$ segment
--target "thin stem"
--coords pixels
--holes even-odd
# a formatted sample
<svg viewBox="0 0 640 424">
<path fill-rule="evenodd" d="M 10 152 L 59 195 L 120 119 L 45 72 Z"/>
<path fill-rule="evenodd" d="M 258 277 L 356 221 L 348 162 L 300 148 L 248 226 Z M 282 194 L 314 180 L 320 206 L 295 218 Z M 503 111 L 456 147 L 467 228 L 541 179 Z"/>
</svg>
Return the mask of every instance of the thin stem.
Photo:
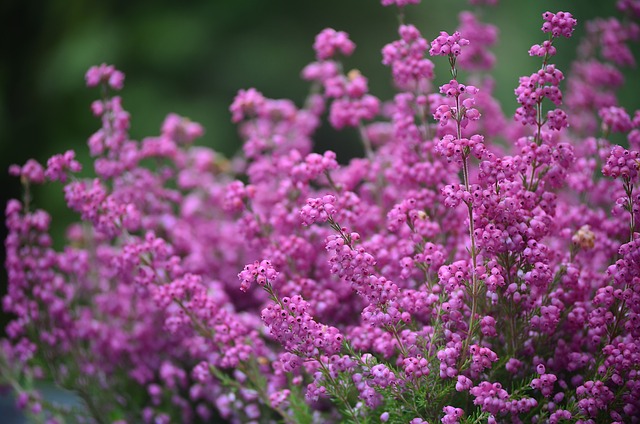
<svg viewBox="0 0 640 424">
<path fill-rule="evenodd" d="M 421 133 L 424 141 L 431 138 L 429 125 L 428 120 L 428 109 L 422 105 L 418 104 L 417 99 L 421 94 L 419 88 L 416 88 L 414 94 L 415 104 L 417 111 L 417 115 L 421 125 L 419 129 Z"/>
<path fill-rule="evenodd" d="M 468 331 L 463 346 L 460 358 L 461 364 L 466 360 L 467 351 L 472 338 L 478 306 L 478 297 L 479 285 L 476 272 L 477 264 L 477 254 L 476 249 L 473 204 L 470 202 L 466 202 L 469 220 L 469 233 L 471 245 L 470 251 L 472 262 L 471 278 L 472 277 L 470 294 L 472 303 L 471 308 L 471 312 Z M 462 165 L 463 181 L 466 191 L 470 193 L 470 182 L 468 158 L 469 153 L 464 149 L 462 157 Z M 462 139 L 462 130 L 461 126 L 462 114 L 460 108 L 460 101 L 459 96 L 456 96 L 456 126 L 458 139 Z M 454 62 L 452 65 L 452 75 L 455 75 L 455 71 Z"/>
<path fill-rule="evenodd" d="M 31 203 L 32 197 L 31 193 L 30 184 L 27 178 L 22 178 L 22 183 L 24 191 L 23 192 L 23 201 L 25 214 L 29 212 L 30 212 Z"/>
<path fill-rule="evenodd" d="M 543 123 L 543 112 L 542 103 L 540 100 L 536 105 L 536 120 L 537 132 L 536 134 L 535 141 L 538 146 L 540 145 L 542 141 L 541 134 L 541 130 Z"/>
<path fill-rule="evenodd" d="M 633 209 L 633 185 L 628 177 L 624 177 L 623 183 L 625 192 L 627 196 L 627 209 L 630 215 L 630 220 L 629 224 L 630 228 L 630 242 L 633 242 L 635 226 L 635 219 Z M 624 296 L 615 314 L 613 329 L 609 333 L 609 344 L 617 337 L 621 322 L 625 313 L 626 303 Z M 623 291 L 628 290 L 628 284 L 625 284 Z"/>
<path fill-rule="evenodd" d="M 536 161 L 534 158 L 533 164 L 532 162 L 531 169 L 530 181 L 527 185 L 526 176 L 525 177 L 525 188 L 529 190 L 530 191 L 535 191 L 534 188 L 535 174 L 538 167 L 537 159 Z"/>
<path fill-rule="evenodd" d="M 391 325 L 393 326 L 390 326 L 390 331 L 396 340 L 401 354 L 405 357 L 409 356 L 407 349 L 405 348 L 395 325 Z"/>
<path fill-rule="evenodd" d="M 366 129 L 362 123 L 360 123 L 358 127 L 361 139 L 365 152 L 367 159 L 372 160 L 373 158 L 373 151 L 370 139 L 366 133 Z"/>
<path fill-rule="evenodd" d="M 104 414 L 98 408 L 93 401 L 91 396 L 87 393 L 81 390 L 77 392 L 79 397 L 83 400 L 90 412 L 91 416 L 95 419 L 97 423 L 101 424 L 105 424 L 108 422 L 103 418 Z"/>
<path fill-rule="evenodd" d="M 629 241 L 633 242 L 635 227 L 635 215 L 633 209 L 633 194 L 634 186 L 631 182 L 630 177 L 624 177 L 623 184 L 625 192 L 627 196 L 627 210 L 630 215 L 629 230 L 630 228 Z"/>
<path fill-rule="evenodd" d="M 333 179 L 330 172 L 327 170 L 325 170 L 324 173 L 331 188 L 337 193 L 338 193 L 341 191 L 341 187 L 338 186 Z"/>
<path fill-rule="evenodd" d="M 332 377 L 330 371 L 326 367 L 319 357 L 315 359 L 320 365 L 323 374 L 328 381 L 335 390 L 334 394 L 345 406 L 349 414 L 354 421 L 359 424 L 361 422 L 358 416 L 356 411 L 354 410 L 346 396 L 342 392 L 343 386 Z"/>
<path fill-rule="evenodd" d="M 457 80 L 457 69 L 455 65 L 456 65 L 456 57 L 451 54 L 449 56 L 449 61 L 452 79 Z"/>
<path fill-rule="evenodd" d="M 180 308 L 189 318 L 192 323 L 196 328 L 196 331 L 202 336 L 208 339 L 212 339 L 216 335 L 212 329 L 206 327 L 204 323 L 197 317 L 186 307 L 180 299 L 174 297 L 173 300 Z"/>
<path fill-rule="evenodd" d="M 256 378 L 256 375 L 261 375 L 258 369 L 246 369 L 243 365 L 241 362 L 241 371 L 243 367 L 248 379 L 250 380 L 258 393 L 259 398 L 263 401 L 264 404 L 271 408 L 279 414 L 283 419 L 285 423 L 290 424 L 296 424 L 292 417 L 289 416 L 282 408 L 274 406 L 271 402 L 269 395 L 265 389 L 265 385 Z M 242 390 L 245 388 L 239 384 L 239 389 Z M 252 365 L 255 363 L 251 363 Z"/>
<path fill-rule="evenodd" d="M 548 63 L 550 56 L 547 49 L 547 51 L 543 59 L 542 68 L 543 69 L 545 68 Z M 552 46 L 554 38 L 552 33 L 549 33 L 549 35 L 548 39 Z"/>
<path fill-rule="evenodd" d="M 400 26 L 404 25 L 405 19 L 404 7 L 400 7 L 397 9 L 399 9 L 397 17 L 399 26 Z"/>
</svg>

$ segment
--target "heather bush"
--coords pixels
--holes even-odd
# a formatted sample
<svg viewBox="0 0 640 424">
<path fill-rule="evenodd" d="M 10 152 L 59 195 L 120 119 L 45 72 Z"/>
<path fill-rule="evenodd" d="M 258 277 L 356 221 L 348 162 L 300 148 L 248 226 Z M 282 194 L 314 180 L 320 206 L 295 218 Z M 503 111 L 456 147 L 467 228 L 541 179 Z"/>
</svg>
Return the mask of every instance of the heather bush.
<svg viewBox="0 0 640 424">
<path fill-rule="evenodd" d="M 130 117 L 118 92 L 124 88 L 124 74 L 108 64 L 91 68 L 85 76 L 88 87 L 99 87 L 100 98 L 90 106 L 102 126 L 87 140 L 95 177 L 79 178 L 81 166 L 72 150 L 52 157 L 44 166 L 33 160 L 9 169 L 24 185 L 23 200 L 10 200 L 6 207 L 8 292 L 2 308 L 12 315 L 0 356 L 0 381 L 14 389 L 18 404 L 37 422 L 411 423 L 640 422 L 640 251 L 639 216 L 640 112 L 631 113 L 617 102 L 616 91 L 625 87 L 621 68 L 636 65 L 628 44 L 640 39 L 640 2 L 618 0 L 621 16 L 580 23 L 568 12 L 542 12 L 540 43 L 527 48 L 534 64 L 514 89 L 519 107 L 510 118 L 492 96 L 497 29 L 468 11 L 459 14 L 460 26 L 427 38 L 410 21 L 412 0 L 381 0 L 401 18 L 397 38 L 382 48 L 382 63 L 388 67 L 398 94 L 385 102 L 369 92 L 367 78 L 358 71 L 343 69 L 341 58 L 353 54 L 356 46 L 345 32 L 325 28 L 315 39 L 316 60 L 301 72 L 312 87 L 303 107 L 285 99 L 269 99 L 256 89 L 240 90 L 229 109 L 244 141 L 242 152 L 231 159 L 193 143 L 204 131 L 200 125 L 176 114 L 168 115 L 157 136 L 132 141 L 128 134 Z M 53 183 L 51 190 L 63 186 L 65 202 L 80 218 L 67 229 L 64 249 L 52 248 L 49 213 L 32 207 L 30 186 Z M 337 130 L 356 127 L 365 156 L 341 161 L 332 151 L 314 152 L 313 135 L 324 118 Z M 578 23 L 586 31 L 571 69 L 559 69 L 553 62 Z M 38 381 L 49 381 L 78 395 L 79 404 L 57 405 L 39 394 Z M 445 85 L 434 85 L 435 73 L 451 75 Z M 491 7 L 496 1 L 473 1 Z"/>
</svg>

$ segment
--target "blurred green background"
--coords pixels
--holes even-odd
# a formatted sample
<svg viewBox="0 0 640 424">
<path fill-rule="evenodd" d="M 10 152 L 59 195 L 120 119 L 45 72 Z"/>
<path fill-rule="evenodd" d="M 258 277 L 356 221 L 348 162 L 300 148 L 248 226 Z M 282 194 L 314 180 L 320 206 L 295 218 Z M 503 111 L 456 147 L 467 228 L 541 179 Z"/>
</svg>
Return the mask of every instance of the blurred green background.
<svg viewBox="0 0 640 424">
<path fill-rule="evenodd" d="M 199 142 L 231 156 L 239 147 L 239 140 L 227 109 L 238 89 L 254 86 L 270 98 L 291 98 L 300 106 L 308 90 L 308 85 L 299 79 L 300 70 L 315 57 L 311 46 L 315 35 L 326 26 L 347 31 L 358 46 L 354 55 L 346 61 L 346 69 L 357 68 L 370 79 L 371 91 L 386 101 L 393 96 L 388 69 L 381 64 L 380 50 L 384 44 L 397 39 L 396 8 L 382 8 L 377 0 L 324 0 L 320 1 L 252 0 L 133 1 L 129 0 L 3 0 L 0 4 L 0 51 L 3 57 L 0 66 L 0 170 L 3 207 L 8 198 L 20 196 L 19 182 L 4 172 L 11 163 L 23 163 L 31 156 L 44 163 L 50 155 L 72 148 L 87 162 L 86 138 L 100 126 L 89 112 L 89 103 L 98 96 L 98 91 L 85 89 L 83 77 L 89 66 L 104 62 L 113 64 L 126 73 L 124 106 L 132 115 L 131 137 L 137 139 L 157 134 L 163 119 L 169 111 L 185 115 L 205 126 L 207 135 Z M 499 43 L 494 50 L 498 57 L 497 70 L 492 74 L 497 81 L 497 94 L 508 114 L 517 108 L 513 92 L 519 76 L 532 73 L 541 61 L 526 54 L 530 45 L 543 40 L 541 12 L 569 9 L 580 22 L 573 39 L 557 42 L 560 69 L 568 71 L 568 62 L 574 57 L 578 38 L 584 32 L 581 24 L 595 16 L 616 15 L 614 0 L 588 0 L 569 2 L 560 0 L 526 1 L 503 0 L 498 8 L 479 9 L 483 20 L 498 25 L 501 33 Z M 406 22 L 415 24 L 426 38 L 434 38 L 440 30 L 452 31 L 457 25 L 457 13 L 471 8 L 465 0 L 433 1 L 424 0 L 421 5 L 406 8 Z M 50 185 L 36 193 L 35 206 L 45 207 L 53 213 L 55 234 L 59 235 L 73 216 L 65 212 L 60 185 Z M 342 160 L 360 148 L 351 131 L 337 133 L 324 126 L 317 137 L 320 147 L 337 150 Z M 631 111 L 639 107 L 638 82 L 633 69 L 627 72 L 630 83 L 621 95 L 622 101 Z M 448 76 L 445 59 L 436 58 L 437 83 L 442 83 Z M 0 296 L 6 291 L 6 277 L 3 272 L 0 281 Z M 1 226 L 2 239 L 7 231 Z"/>
</svg>

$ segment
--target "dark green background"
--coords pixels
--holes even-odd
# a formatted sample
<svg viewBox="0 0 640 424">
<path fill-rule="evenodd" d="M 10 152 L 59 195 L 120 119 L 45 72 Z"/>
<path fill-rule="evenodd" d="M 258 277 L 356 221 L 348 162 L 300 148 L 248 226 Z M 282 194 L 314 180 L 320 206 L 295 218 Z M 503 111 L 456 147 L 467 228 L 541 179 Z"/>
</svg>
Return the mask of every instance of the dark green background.
<svg viewBox="0 0 640 424">
<path fill-rule="evenodd" d="M 83 75 L 89 66 L 104 62 L 113 64 L 126 73 L 124 106 L 132 115 L 131 136 L 135 139 L 158 134 L 161 122 L 169 111 L 185 115 L 205 126 L 207 135 L 199 142 L 230 155 L 239 148 L 239 142 L 227 108 L 238 89 L 254 86 L 271 98 L 288 97 L 300 105 L 307 92 L 307 84 L 299 79 L 300 70 L 315 57 L 311 47 L 316 33 L 328 26 L 349 32 L 358 47 L 354 55 L 346 61 L 347 69 L 356 67 L 369 77 L 372 92 L 385 100 L 393 96 L 388 69 L 381 64 L 380 50 L 384 44 L 397 39 L 396 8 L 384 8 L 375 0 L 329 0 L 315 1 L 271 0 L 130 1 L 51 0 L 47 1 L 4 0 L 0 5 L 0 53 L 0 169 L 2 193 L 1 203 L 20 194 L 18 181 L 7 176 L 5 171 L 11 163 L 23 163 L 31 156 L 43 162 L 51 155 L 73 147 L 81 158 L 87 159 L 86 139 L 100 124 L 89 113 L 89 104 L 99 93 L 84 87 Z M 540 59 L 527 56 L 528 47 L 546 37 L 540 32 L 542 11 L 570 10 L 581 24 L 595 16 L 616 14 L 614 1 L 503 1 L 499 7 L 483 9 L 483 20 L 497 24 L 501 32 L 499 43 L 494 50 L 498 57 L 497 69 L 493 74 L 497 82 L 497 93 L 507 113 L 512 113 L 516 106 L 513 90 L 520 75 L 530 74 L 540 65 Z M 428 39 L 435 37 L 440 30 L 452 31 L 457 25 L 457 12 L 469 7 L 466 1 L 425 1 L 420 5 L 406 8 L 406 21 L 416 25 Z M 65 212 L 60 185 L 51 185 L 36 192 L 36 204 L 53 211 L 54 234 L 59 242 L 62 229 L 73 216 Z M 352 131 L 336 133 L 325 126 L 318 135 L 320 146 L 338 151 L 342 161 L 359 149 Z M 559 67 L 567 72 L 583 29 L 580 25 L 573 39 L 557 42 Z M 630 81 L 622 94 L 622 102 L 632 110 L 638 107 L 638 82 L 633 69 L 627 73 Z M 446 59 L 436 58 L 437 84 L 447 79 Z M 3 272 L 0 281 L 0 294 L 5 292 L 5 276 Z"/>
</svg>

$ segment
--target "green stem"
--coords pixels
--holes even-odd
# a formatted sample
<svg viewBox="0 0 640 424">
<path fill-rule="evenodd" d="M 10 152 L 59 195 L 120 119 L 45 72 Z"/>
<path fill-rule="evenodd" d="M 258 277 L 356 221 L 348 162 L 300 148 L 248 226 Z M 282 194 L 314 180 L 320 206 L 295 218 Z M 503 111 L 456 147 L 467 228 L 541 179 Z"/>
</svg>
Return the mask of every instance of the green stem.
<svg viewBox="0 0 640 424">
<path fill-rule="evenodd" d="M 479 283 L 476 272 L 477 264 L 477 255 L 475 239 L 475 230 L 473 210 L 473 206 L 470 201 L 467 205 L 469 220 L 469 232 L 471 244 L 470 255 L 471 253 L 472 264 L 471 277 L 472 277 L 470 294 L 472 303 L 467 336 L 464 341 L 460 359 L 462 364 L 466 359 L 467 351 L 471 341 L 473 334 L 478 306 Z M 463 155 L 463 177 L 465 186 L 468 192 L 470 187 L 469 180 L 469 174 L 467 157 Z"/>
<path fill-rule="evenodd" d="M 373 151 L 370 139 L 366 133 L 366 129 L 362 123 L 360 123 L 358 128 L 365 152 L 367 159 L 372 160 L 373 158 Z"/>
<path fill-rule="evenodd" d="M 623 184 L 625 192 L 627 196 L 627 211 L 629 212 L 630 216 L 629 228 L 630 230 L 629 238 L 629 242 L 633 242 L 634 233 L 635 229 L 635 215 L 633 209 L 633 192 L 634 186 L 631 181 L 629 177 L 624 177 Z"/>
<path fill-rule="evenodd" d="M 354 422 L 360 424 L 360 420 L 356 412 L 351 405 L 346 395 L 342 391 L 345 387 L 337 382 L 331 375 L 330 371 L 326 367 L 319 357 L 314 359 L 316 359 L 320 365 L 321 370 L 323 375 L 332 388 L 333 395 L 344 405 Z"/>
</svg>

